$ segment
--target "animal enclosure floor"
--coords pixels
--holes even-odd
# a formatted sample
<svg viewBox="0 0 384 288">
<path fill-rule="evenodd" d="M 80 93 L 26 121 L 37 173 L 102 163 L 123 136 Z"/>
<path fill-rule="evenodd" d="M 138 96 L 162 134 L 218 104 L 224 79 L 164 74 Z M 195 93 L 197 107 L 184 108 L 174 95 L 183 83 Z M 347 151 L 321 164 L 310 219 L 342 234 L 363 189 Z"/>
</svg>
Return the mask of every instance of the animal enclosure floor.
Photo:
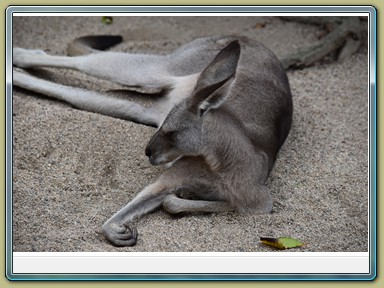
<svg viewBox="0 0 384 288">
<path fill-rule="evenodd" d="M 259 237 L 275 237 L 290 236 L 304 242 L 306 246 L 289 251 L 356 252 L 368 251 L 368 107 L 367 48 L 362 48 L 358 53 L 341 63 L 333 62 L 319 64 L 313 67 L 288 73 L 293 95 L 294 108 L 293 127 L 267 183 L 273 192 L 274 204 L 273 213 L 266 215 L 239 215 L 234 213 L 169 215 L 160 209 L 135 222 L 139 233 L 137 245 L 133 247 L 117 248 L 110 245 L 100 232 L 100 225 L 161 174 L 161 169 L 150 165 L 143 150 L 155 129 L 125 121 L 78 110 L 66 104 L 20 89 L 13 89 L 13 251 L 158 251 L 255 251 L 275 251 L 259 242 Z M 55 55 L 65 55 L 67 43 L 76 37 L 91 34 L 119 34 L 130 35 L 125 42 L 112 49 L 118 51 L 164 54 L 197 37 L 221 34 L 234 34 L 245 35 L 261 42 L 274 51 L 280 57 L 302 47 L 307 47 L 317 41 L 320 31 L 314 26 L 288 22 L 272 17 L 114 17 L 112 25 L 103 24 L 100 17 L 14 17 L 13 38 L 15 47 L 42 49 Z M 42 75 L 60 83 L 106 92 L 124 97 L 121 87 L 77 72 L 60 69 L 42 69 Z"/>
</svg>

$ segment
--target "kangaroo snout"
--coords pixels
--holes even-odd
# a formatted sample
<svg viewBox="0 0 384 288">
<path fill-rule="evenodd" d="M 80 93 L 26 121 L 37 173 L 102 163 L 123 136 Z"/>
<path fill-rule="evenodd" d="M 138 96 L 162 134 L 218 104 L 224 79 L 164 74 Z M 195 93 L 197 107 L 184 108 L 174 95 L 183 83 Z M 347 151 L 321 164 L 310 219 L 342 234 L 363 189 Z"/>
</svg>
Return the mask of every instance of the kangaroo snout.
<svg viewBox="0 0 384 288">
<path fill-rule="evenodd" d="M 152 154 L 152 153 L 151 149 L 147 146 L 145 149 L 145 155 L 150 158 Z"/>
<path fill-rule="evenodd" d="M 159 160 L 158 161 L 158 157 L 154 157 L 154 155 L 152 150 L 148 145 L 145 149 L 145 155 L 148 157 L 149 161 L 151 164 L 157 166 L 155 165 L 159 165 L 161 164 Z"/>
<path fill-rule="evenodd" d="M 184 155 L 175 145 L 175 144 L 166 137 L 164 137 L 161 132 L 156 132 L 153 136 L 147 145 L 145 149 L 145 155 L 149 158 L 149 162 L 153 165 L 157 166 L 158 165 L 163 165 L 172 162 L 179 157 Z"/>
<path fill-rule="evenodd" d="M 166 156 L 166 151 L 170 149 L 169 148 L 166 142 L 162 139 L 155 134 L 152 138 L 147 145 L 145 149 L 145 155 L 149 158 L 149 162 L 153 165 L 155 166 L 165 164 L 169 162 Z"/>
<path fill-rule="evenodd" d="M 151 149 L 147 147 L 145 150 L 145 154 L 148 158 L 150 163 L 155 166 L 159 165 L 164 164 L 162 160 L 162 157 L 157 157 L 153 154 Z"/>
</svg>

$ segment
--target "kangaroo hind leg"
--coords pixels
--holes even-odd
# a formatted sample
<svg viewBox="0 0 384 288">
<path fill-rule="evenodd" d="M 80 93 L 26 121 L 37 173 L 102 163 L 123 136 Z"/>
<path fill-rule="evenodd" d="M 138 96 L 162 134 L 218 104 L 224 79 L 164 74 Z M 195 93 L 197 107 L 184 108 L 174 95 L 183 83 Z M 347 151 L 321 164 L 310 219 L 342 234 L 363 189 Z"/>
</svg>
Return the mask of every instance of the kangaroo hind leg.
<svg viewBox="0 0 384 288">
<path fill-rule="evenodd" d="M 92 76 L 108 80 L 126 86 L 128 89 L 149 94 L 159 93 L 173 86 L 174 84 L 174 77 L 167 72 L 168 58 L 164 56 L 125 53 L 117 52 L 105 52 L 93 53 L 88 55 L 71 57 L 50 55 L 41 50 L 35 50 L 20 48 L 13 48 L 13 65 L 17 67 L 24 68 L 50 67 L 57 68 L 66 68 L 80 71 Z"/>
<path fill-rule="evenodd" d="M 158 127 L 163 120 L 164 116 L 161 112 L 155 109 L 147 108 L 136 103 L 124 100 L 111 98 L 96 92 L 78 88 L 63 85 L 44 80 L 14 69 L 13 74 L 13 84 L 22 88 L 64 101 L 82 110 L 107 115 L 112 117 L 124 119 L 150 126 Z"/>
<path fill-rule="evenodd" d="M 173 194 L 166 196 L 163 202 L 163 206 L 164 210 L 171 214 L 175 214 L 183 212 L 221 212 L 232 211 L 234 210 L 227 202 L 223 201 L 218 201 L 196 200 L 182 199 Z"/>
</svg>

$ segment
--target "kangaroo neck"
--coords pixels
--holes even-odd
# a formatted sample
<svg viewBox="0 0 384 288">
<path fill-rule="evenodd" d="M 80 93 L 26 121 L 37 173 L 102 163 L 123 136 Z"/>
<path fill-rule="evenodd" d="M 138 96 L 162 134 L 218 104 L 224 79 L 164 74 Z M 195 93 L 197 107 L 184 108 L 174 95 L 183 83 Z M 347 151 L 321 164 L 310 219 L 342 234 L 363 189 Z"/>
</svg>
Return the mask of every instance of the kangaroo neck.
<svg viewBox="0 0 384 288">
<path fill-rule="evenodd" d="M 204 145 L 203 155 L 207 163 L 213 171 L 220 173 L 224 173 L 233 169 L 239 169 L 243 166 L 247 166 L 252 165 L 252 159 L 254 156 L 254 148 L 251 141 L 244 132 L 244 129 L 237 124 L 235 119 L 233 119 L 226 113 L 222 113 L 219 111 L 214 111 L 214 113 L 209 113 L 203 123 L 203 147 Z"/>
</svg>

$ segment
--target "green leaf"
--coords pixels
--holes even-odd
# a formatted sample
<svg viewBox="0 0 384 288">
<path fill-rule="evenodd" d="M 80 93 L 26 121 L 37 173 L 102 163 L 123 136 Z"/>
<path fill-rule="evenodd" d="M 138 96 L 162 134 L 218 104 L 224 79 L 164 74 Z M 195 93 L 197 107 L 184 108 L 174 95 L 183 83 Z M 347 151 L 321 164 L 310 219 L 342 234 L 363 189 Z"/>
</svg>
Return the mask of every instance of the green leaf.
<svg viewBox="0 0 384 288">
<path fill-rule="evenodd" d="M 272 238 L 264 237 L 260 237 L 260 240 L 263 244 L 275 247 L 281 250 L 293 248 L 300 247 L 304 245 L 305 244 L 293 238 L 287 237 Z"/>
<path fill-rule="evenodd" d="M 102 19 L 102 23 L 108 25 L 112 24 L 113 22 L 113 18 L 110 16 L 103 16 Z"/>
</svg>

